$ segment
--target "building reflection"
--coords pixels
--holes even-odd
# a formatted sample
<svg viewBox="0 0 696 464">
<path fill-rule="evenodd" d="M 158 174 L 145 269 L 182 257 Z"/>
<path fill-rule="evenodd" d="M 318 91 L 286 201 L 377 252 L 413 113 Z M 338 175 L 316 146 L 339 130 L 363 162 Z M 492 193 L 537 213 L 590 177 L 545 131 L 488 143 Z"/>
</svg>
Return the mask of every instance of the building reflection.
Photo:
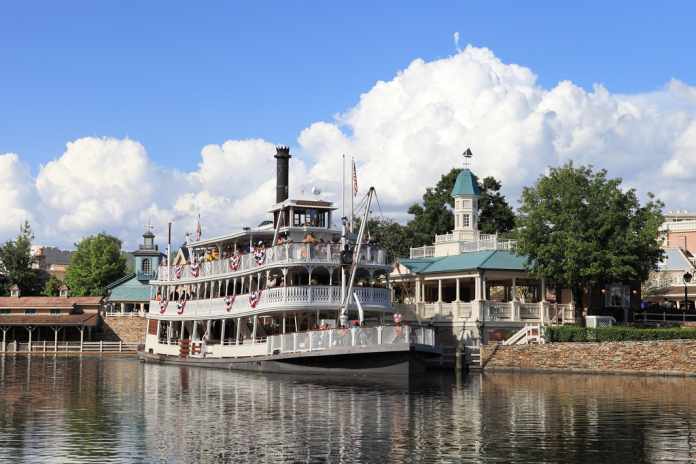
<svg viewBox="0 0 696 464">
<path fill-rule="evenodd" d="M 144 365 L 124 359 L 44 357 L 0 357 L 0 461 L 149 462 L 510 462 L 617 462 L 696 461 L 696 443 L 693 430 L 696 417 L 696 379 L 619 376 L 512 374 L 478 374 L 459 379 L 434 373 L 419 381 L 407 382 L 388 378 L 348 379 L 251 374 L 171 366 Z"/>
</svg>

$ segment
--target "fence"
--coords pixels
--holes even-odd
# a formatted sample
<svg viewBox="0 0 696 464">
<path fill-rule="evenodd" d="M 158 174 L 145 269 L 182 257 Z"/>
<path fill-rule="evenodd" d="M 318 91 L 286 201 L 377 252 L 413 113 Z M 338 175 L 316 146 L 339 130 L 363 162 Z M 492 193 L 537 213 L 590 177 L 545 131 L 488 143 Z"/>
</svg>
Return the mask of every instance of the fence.
<svg viewBox="0 0 696 464">
<path fill-rule="evenodd" d="M 41 341 L 29 343 L 22 343 L 14 341 L 3 344 L 0 341 L 0 353 L 82 353 L 86 352 L 99 353 L 128 353 L 136 352 L 138 347 L 138 343 L 128 343 L 120 341 L 116 342 L 107 342 L 103 341 L 93 342 L 63 342 Z"/>
</svg>

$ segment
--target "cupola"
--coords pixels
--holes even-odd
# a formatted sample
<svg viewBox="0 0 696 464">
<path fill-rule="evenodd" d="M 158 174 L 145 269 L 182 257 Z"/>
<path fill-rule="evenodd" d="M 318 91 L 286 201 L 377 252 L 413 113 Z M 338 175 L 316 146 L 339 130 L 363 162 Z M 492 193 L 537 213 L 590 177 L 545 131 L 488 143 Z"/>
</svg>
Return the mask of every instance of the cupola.
<svg viewBox="0 0 696 464">
<path fill-rule="evenodd" d="M 465 161 L 464 168 L 458 175 L 451 193 L 454 200 L 454 213 L 455 225 L 454 230 L 458 240 L 478 240 L 478 202 L 480 195 L 480 190 L 477 177 L 470 169 L 470 163 L 473 155 L 470 149 L 468 148 L 463 154 Z"/>
</svg>

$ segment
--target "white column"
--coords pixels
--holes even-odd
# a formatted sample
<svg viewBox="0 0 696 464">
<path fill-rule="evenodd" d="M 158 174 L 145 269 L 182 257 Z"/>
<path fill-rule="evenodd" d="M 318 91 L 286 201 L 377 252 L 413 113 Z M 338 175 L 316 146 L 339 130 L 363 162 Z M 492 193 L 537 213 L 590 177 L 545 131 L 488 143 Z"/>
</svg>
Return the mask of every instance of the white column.
<svg viewBox="0 0 696 464">
<path fill-rule="evenodd" d="M 284 311 L 282 314 L 282 333 L 285 334 L 286 332 L 286 314 Z"/>
<path fill-rule="evenodd" d="M 456 278 L 456 297 L 455 301 L 459 302 L 460 300 L 460 278 Z"/>
<path fill-rule="evenodd" d="M 84 327 L 82 326 L 79 328 L 80 332 L 80 352 L 84 351 L 83 350 L 84 336 Z"/>
<path fill-rule="evenodd" d="M 238 345 L 240 340 L 241 328 L 241 318 L 237 318 L 236 321 L 237 324 L 236 329 L 236 344 Z"/>
<path fill-rule="evenodd" d="M 512 280 L 512 301 L 517 301 L 517 294 L 516 277 L 513 277 Z"/>
<path fill-rule="evenodd" d="M 204 336 L 205 338 L 210 339 L 211 329 L 211 320 L 208 320 L 207 323 L 206 328 L 206 332 Z"/>
<path fill-rule="evenodd" d="M 438 302 L 442 302 L 442 279 L 438 279 Z"/>
<path fill-rule="evenodd" d="M 478 301 L 483 300 L 482 289 L 482 279 L 480 275 L 475 276 L 475 300 Z"/>
<path fill-rule="evenodd" d="M 256 343 L 257 324 L 258 320 L 258 316 L 256 315 L 254 315 L 253 320 L 252 339 L 252 343 Z"/>
<path fill-rule="evenodd" d="M 224 345 L 225 327 L 226 319 L 222 318 L 221 320 L 220 318 L 221 325 L 220 345 Z"/>
<path fill-rule="evenodd" d="M 417 277 L 414 281 L 415 295 L 415 303 L 419 303 L 422 302 L 421 288 L 419 279 Z"/>
<path fill-rule="evenodd" d="M 540 301 L 543 302 L 545 301 L 546 295 L 546 285 L 545 278 L 542 277 L 540 281 Z"/>
</svg>

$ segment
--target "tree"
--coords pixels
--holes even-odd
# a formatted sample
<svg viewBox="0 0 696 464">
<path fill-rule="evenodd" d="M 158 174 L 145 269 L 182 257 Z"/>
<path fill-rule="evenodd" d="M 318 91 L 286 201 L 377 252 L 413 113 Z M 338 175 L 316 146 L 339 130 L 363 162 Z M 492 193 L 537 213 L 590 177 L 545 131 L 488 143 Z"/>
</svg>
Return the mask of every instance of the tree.
<svg viewBox="0 0 696 464">
<path fill-rule="evenodd" d="M 42 294 L 45 296 L 58 296 L 60 293 L 60 287 L 64 284 L 61 280 L 55 276 L 51 275 L 45 282 Z"/>
<path fill-rule="evenodd" d="M 432 243 L 435 235 L 449 233 L 454 227 L 454 217 L 452 211 L 454 205 L 451 193 L 461 169 L 453 168 L 450 172 L 442 176 L 435 186 L 427 188 L 423 198 L 422 204 L 414 204 L 407 211 L 415 217 L 407 224 L 418 246 Z M 481 192 L 479 203 L 479 230 L 485 234 L 504 233 L 511 231 L 515 225 L 515 215 L 504 196 L 500 193 L 501 183 L 493 177 L 486 177 L 482 181 L 477 179 Z"/>
<path fill-rule="evenodd" d="M 6 293 L 8 287 L 14 284 L 18 285 L 22 295 L 35 295 L 41 292 L 44 281 L 44 273 L 32 268 L 33 260 L 31 254 L 31 243 L 34 237 L 29 223 L 27 221 L 21 226 L 20 232 L 16 239 L 5 242 L 0 248 L 0 273 L 4 274 L 5 287 L 2 293 Z"/>
<path fill-rule="evenodd" d="M 571 162 L 559 168 L 553 168 L 548 175 L 541 176 L 534 186 L 523 189 L 519 220 L 517 252 L 528 257 L 528 268 L 534 275 L 554 281 L 558 285 L 573 289 L 574 298 L 579 308 L 581 289 L 616 281 L 644 281 L 656 267 L 663 254 L 658 237 L 658 230 L 663 221 L 661 211 L 663 204 L 649 194 L 647 203 L 641 206 L 634 189 L 622 190 L 621 179 L 609 179 L 605 170 L 593 171 L 592 167 L 576 167 Z"/>
<path fill-rule="evenodd" d="M 416 247 L 415 239 L 409 228 L 401 225 L 394 221 L 389 219 L 368 219 L 367 229 L 370 239 L 374 240 L 382 246 L 387 253 L 387 260 L 392 261 L 400 257 L 409 256 L 411 247 Z"/>
<path fill-rule="evenodd" d="M 114 237 L 103 233 L 87 237 L 76 244 L 76 250 L 71 257 L 70 264 L 66 274 L 66 283 L 72 295 L 79 296 L 102 296 L 106 285 L 124 276 L 126 272 L 126 261 L 121 252 L 121 241 Z"/>
</svg>

